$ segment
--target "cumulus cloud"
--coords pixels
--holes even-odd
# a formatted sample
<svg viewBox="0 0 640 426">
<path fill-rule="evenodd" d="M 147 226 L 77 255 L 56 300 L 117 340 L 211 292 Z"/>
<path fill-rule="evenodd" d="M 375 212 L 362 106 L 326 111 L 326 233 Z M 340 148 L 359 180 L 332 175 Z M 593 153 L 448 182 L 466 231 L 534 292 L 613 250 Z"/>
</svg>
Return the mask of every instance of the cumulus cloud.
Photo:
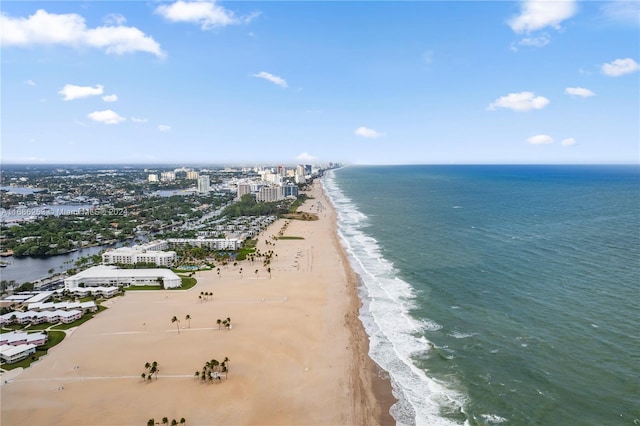
<svg viewBox="0 0 640 426">
<path fill-rule="evenodd" d="M 156 8 L 155 12 L 171 22 L 182 22 L 199 24 L 202 30 L 207 30 L 219 27 L 242 23 L 248 23 L 259 14 L 254 13 L 246 17 L 237 18 L 233 12 L 217 5 L 215 1 L 186 1 L 181 0 L 169 5 L 162 5 Z"/>
<path fill-rule="evenodd" d="M 63 100 L 66 101 L 92 96 L 103 95 L 103 85 L 96 85 L 95 87 L 87 86 L 79 86 L 68 84 L 66 84 L 58 93 L 64 96 Z"/>
<path fill-rule="evenodd" d="M 141 118 L 131 117 L 131 121 L 134 123 L 147 123 L 148 120 L 144 118 Z"/>
<path fill-rule="evenodd" d="M 551 136 L 542 134 L 540 135 L 536 135 L 529 138 L 527 140 L 528 143 L 536 145 L 549 144 L 553 143 L 555 141 L 554 140 Z"/>
<path fill-rule="evenodd" d="M 362 126 L 357 128 L 354 132 L 355 135 L 367 138 L 377 138 L 381 136 L 383 134 L 373 129 Z"/>
<path fill-rule="evenodd" d="M 162 125 L 162 124 L 158 126 L 158 129 L 162 132 L 167 132 L 171 130 L 171 126 L 167 125 Z"/>
<path fill-rule="evenodd" d="M 535 109 L 541 109 L 550 103 L 549 99 L 542 96 L 537 96 L 532 92 L 522 92 L 518 93 L 511 93 L 506 96 L 501 97 L 497 99 L 486 108 L 492 111 L 498 108 L 505 108 L 520 112 Z"/>
<path fill-rule="evenodd" d="M 519 34 L 524 33 L 528 33 L 548 27 L 552 27 L 556 29 L 560 29 L 560 23 L 567 19 L 571 18 L 577 11 L 576 0 L 565 0 L 561 1 L 555 0 L 527 0 L 522 2 L 521 9 L 521 13 L 508 21 L 508 24 L 514 32 Z"/>
<path fill-rule="evenodd" d="M 30 47 L 36 45 L 63 45 L 77 48 L 88 47 L 104 49 L 108 54 L 119 54 L 130 53 L 139 51 L 151 53 L 159 57 L 164 57 L 164 53 L 157 42 L 151 37 L 134 27 L 128 27 L 120 25 L 109 25 L 88 29 L 84 18 L 77 14 L 54 14 L 41 9 L 26 18 L 14 18 L 4 14 L 0 15 L 0 43 L 4 46 Z"/>
<path fill-rule="evenodd" d="M 269 73 L 264 71 L 262 72 L 251 75 L 254 77 L 265 79 L 271 82 L 284 88 L 287 88 L 288 86 L 285 80 L 282 78 Z"/>
<path fill-rule="evenodd" d="M 575 96 L 584 97 L 588 97 L 595 96 L 595 93 L 589 89 L 578 87 L 572 88 L 570 87 L 565 89 L 565 92 L 570 95 Z"/>
<path fill-rule="evenodd" d="M 96 111 L 88 114 L 88 118 L 94 121 L 99 122 L 106 124 L 117 124 L 126 120 L 126 118 L 122 117 L 117 113 L 111 110 L 104 110 L 102 111 Z"/>
<path fill-rule="evenodd" d="M 575 144 L 576 142 L 577 141 L 573 138 L 566 138 L 561 141 L 561 145 L 564 146 L 570 146 Z"/>
<path fill-rule="evenodd" d="M 32 80 L 28 79 L 30 80 L 25 81 L 25 85 L 26 84 L 30 86 L 36 86 L 36 83 Z"/>
<path fill-rule="evenodd" d="M 311 162 L 316 160 L 316 157 L 315 157 L 311 155 L 306 152 L 303 152 L 296 157 L 296 160 L 301 161 L 307 162 Z"/>
<path fill-rule="evenodd" d="M 639 70 L 640 66 L 634 59 L 630 58 L 623 59 L 617 59 L 609 63 L 602 64 L 601 70 L 605 75 L 615 77 L 635 72 Z"/>
<path fill-rule="evenodd" d="M 102 97 L 103 101 L 108 102 L 115 102 L 118 100 L 118 96 L 116 94 L 112 94 L 110 95 L 106 95 Z"/>
</svg>

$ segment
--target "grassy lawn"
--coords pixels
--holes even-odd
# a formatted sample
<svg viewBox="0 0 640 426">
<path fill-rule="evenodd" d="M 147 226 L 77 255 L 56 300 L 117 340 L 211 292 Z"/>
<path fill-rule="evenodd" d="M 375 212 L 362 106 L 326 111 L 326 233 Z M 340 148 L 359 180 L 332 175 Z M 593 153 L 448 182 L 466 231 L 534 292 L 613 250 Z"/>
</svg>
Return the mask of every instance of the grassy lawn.
<svg viewBox="0 0 640 426">
<path fill-rule="evenodd" d="M 3 364 L 2 367 L 7 370 L 9 370 L 20 367 L 25 368 L 29 367 L 31 363 L 37 360 L 42 356 L 46 354 L 49 349 L 55 346 L 61 342 L 65 337 L 65 333 L 62 331 L 49 331 L 47 344 L 41 347 L 37 348 L 35 354 L 33 354 L 29 357 L 16 363 L 10 364 Z"/>
<path fill-rule="evenodd" d="M 125 291 L 130 291 L 149 290 L 163 290 L 164 288 L 163 286 L 159 285 L 145 285 L 137 286 L 131 285 L 127 287 L 125 287 Z"/>
<path fill-rule="evenodd" d="M 184 290 L 189 289 L 195 286 L 197 282 L 196 278 L 191 277 L 187 277 L 181 276 L 182 283 L 180 288 L 175 288 L 175 290 Z"/>
</svg>

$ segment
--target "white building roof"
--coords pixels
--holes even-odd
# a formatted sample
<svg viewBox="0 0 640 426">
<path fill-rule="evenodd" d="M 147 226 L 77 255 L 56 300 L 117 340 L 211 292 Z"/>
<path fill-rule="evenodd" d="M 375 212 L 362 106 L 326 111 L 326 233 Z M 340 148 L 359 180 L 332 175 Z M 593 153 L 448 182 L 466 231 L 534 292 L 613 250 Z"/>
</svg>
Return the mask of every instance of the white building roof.
<svg viewBox="0 0 640 426">
<path fill-rule="evenodd" d="M 17 346 L 9 345 L 4 345 L 0 346 L 0 353 L 5 356 L 10 357 L 16 355 L 33 348 L 36 348 L 36 345 L 30 344 L 24 344 L 20 345 L 15 345 Z"/>
</svg>

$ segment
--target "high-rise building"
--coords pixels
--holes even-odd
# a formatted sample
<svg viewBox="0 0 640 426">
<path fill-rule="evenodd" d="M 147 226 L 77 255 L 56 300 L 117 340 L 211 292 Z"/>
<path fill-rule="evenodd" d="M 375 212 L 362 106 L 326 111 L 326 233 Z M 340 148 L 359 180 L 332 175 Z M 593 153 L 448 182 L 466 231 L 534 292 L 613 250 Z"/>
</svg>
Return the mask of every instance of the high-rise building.
<svg viewBox="0 0 640 426">
<path fill-rule="evenodd" d="M 199 176 L 199 172 L 197 171 L 191 171 L 191 170 L 186 172 L 186 178 L 190 180 L 198 180 Z"/>
<path fill-rule="evenodd" d="M 149 174 L 148 177 L 148 182 L 158 182 L 158 175 L 156 174 Z"/>
<path fill-rule="evenodd" d="M 237 187 L 237 197 L 240 198 L 244 195 L 252 193 L 251 192 L 251 185 L 247 183 L 239 183 Z"/>
<path fill-rule="evenodd" d="M 207 193 L 210 191 L 210 177 L 207 175 L 203 176 L 199 176 L 198 181 L 197 188 L 197 192 L 202 194 Z"/>
</svg>

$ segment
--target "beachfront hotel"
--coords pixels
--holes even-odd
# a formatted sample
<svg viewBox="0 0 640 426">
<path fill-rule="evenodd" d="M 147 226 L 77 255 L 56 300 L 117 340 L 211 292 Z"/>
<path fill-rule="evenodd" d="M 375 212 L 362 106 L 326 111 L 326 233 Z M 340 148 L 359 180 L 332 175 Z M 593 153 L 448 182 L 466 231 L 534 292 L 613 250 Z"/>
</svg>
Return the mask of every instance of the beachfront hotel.
<svg viewBox="0 0 640 426">
<path fill-rule="evenodd" d="M 113 286 L 126 287 L 132 285 L 156 285 L 161 284 L 166 289 L 173 288 L 177 288 L 181 286 L 181 278 L 169 269 L 158 268 L 146 269 L 119 269 L 113 266 L 99 265 L 87 269 L 64 280 L 64 285 L 65 289 L 72 290 L 83 287 L 108 286 Z"/>
</svg>

